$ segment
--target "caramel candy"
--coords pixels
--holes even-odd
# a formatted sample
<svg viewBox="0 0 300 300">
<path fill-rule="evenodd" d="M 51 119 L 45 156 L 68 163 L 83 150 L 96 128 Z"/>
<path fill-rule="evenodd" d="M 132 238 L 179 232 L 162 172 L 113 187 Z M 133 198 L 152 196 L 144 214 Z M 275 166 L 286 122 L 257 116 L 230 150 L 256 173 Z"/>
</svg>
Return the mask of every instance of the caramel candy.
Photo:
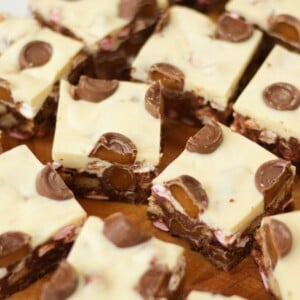
<svg viewBox="0 0 300 300">
<path fill-rule="evenodd" d="M 154 83 L 148 90 L 145 96 L 145 107 L 148 112 L 155 118 L 161 118 L 163 113 L 163 100 L 159 83 Z"/>
<path fill-rule="evenodd" d="M 298 108 L 300 103 L 300 93 L 298 89 L 294 86 L 288 83 L 280 82 L 279 83 L 275 83 L 265 88 L 263 92 L 263 98 L 265 103 L 270 107 L 277 110 L 285 111 L 290 110 L 294 110 Z"/>
<path fill-rule="evenodd" d="M 0 267 L 5 267 L 10 265 L 19 261 L 23 258 L 30 252 L 31 248 L 30 243 L 32 238 L 27 234 L 22 232 L 16 231 L 10 231 L 12 232 L 7 232 L 0 235 Z"/>
<path fill-rule="evenodd" d="M 32 41 L 25 45 L 22 49 L 20 53 L 19 60 L 19 62 L 21 69 L 31 68 L 34 67 L 38 67 L 44 65 L 51 59 L 52 55 L 52 47 L 49 43 L 41 41 Z"/>
<path fill-rule="evenodd" d="M 142 243 L 148 241 L 151 237 L 150 235 L 137 231 L 128 220 L 122 213 L 116 213 L 105 219 L 104 224 L 103 233 L 106 237 L 108 239 L 118 247 L 121 248 L 125 248 L 135 246 Z"/>
<path fill-rule="evenodd" d="M 284 223 L 280 221 L 275 219 L 271 219 L 268 223 L 264 224 L 262 228 L 268 254 L 270 257 L 273 269 L 274 269 L 279 258 L 283 257 L 288 254 L 292 246 L 292 235 L 288 227 Z"/>
<path fill-rule="evenodd" d="M 68 188 L 57 172 L 54 170 L 48 165 L 43 168 L 43 169 L 39 174 L 36 181 L 36 188 L 39 194 L 48 198 L 56 200 L 65 200 L 70 199 L 73 197 L 73 193 Z"/>
<path fill-rule="evenodd" d="M 151 18 L 156 16 L 158 11 L 157 5 L 157 1 L 155 0 L 134 0 L 136 1 L 128 0 L 121 0 L 119 4 L 119 16 L 123 18 L 125 18 L 131 20 L 138 16 L 142 17 Z"/>
<path fill-rule="evenodd" d="M 75 291 L 77 287 L 79 281 L 77 273 L 75 269 L 66 261 L 62 261 L 58 268 L 55 272 L 51 278 L 49 282 L 44 285 L 41 295 L 40 300 L 62 300 L 66 299 L 72 295 Z"/>
<path fill-rule="evenodd" d="M 183 175 L 179 177 L 166 183 L 166 185 L 170 190 L 172 195 L 182 206 L 186 212 L 190 217 L 195 218 L 200 214 L 204 212 L 208 205 L 208 198 L 206 193 L 199 182 L 194 178 L 188 175 Z"/>
<path fill-rule="evenodd" d="M 193 136 L 189 138 L 186 144 L 186 149 L 191 152 L 194 152 L 202 154 L 209 154 L 213 152 L 219 147 L 223 140 L 223 135 L 221 127 L 216 122 L 212 121 L 210 121 Z"/>
<path fill-rule="evenodd" d="M 117 89 L 120 83 L 116 80 L 109 81 L 109 80 L 94 79 L 83 75 L 83 76 L 80 77 L 78 85 L 76 89 L 75 90 L 75 100 L 80 100 L 80 99 L 96 103 L 101 101 L 111 96 Z"/>
<path fill-rule="evenodd" d="M 232 42 L 240 42 L 244 41 L 248 39 L 252 36 L 253 32 L 253 27 L 252 25 L 248 23 L 240 17 L 233 14 L 227 13 L 223 13 L 218 20 L 218 22 L 215 36 L 220 39 Z"/>
<path fill-rule="evenodd" d="M 134 163 L 137 153 L 137 149 L 134 143 L 130 139 L 123 135 L 118 133 L 110 132 L 102 135 L 95 149 L 90 155 L 91 157 L 95 157 L 114 163 L 129 165 Z"/>
<path fill-rule="evenodd" d="M 159 63 L 152 65 L 150 68 L 149 75 L 151 79 L 157 81 L 161 83 L 163 87 L 171 89 L 176 90 L 182 91 L 184 87 L 184 76 L 183 72 L 176 67 L 170 64 L 164 63 Z"/>
</svg>

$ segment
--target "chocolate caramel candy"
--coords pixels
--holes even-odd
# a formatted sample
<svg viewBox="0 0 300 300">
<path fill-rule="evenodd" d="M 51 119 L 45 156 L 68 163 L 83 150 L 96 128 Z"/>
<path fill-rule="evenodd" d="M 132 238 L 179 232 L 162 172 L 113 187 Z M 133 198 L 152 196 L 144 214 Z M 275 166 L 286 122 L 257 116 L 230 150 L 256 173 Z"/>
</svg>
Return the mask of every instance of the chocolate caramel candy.
<svg viewBox="0 0 300 300">
<path fill-rule="evenodd" d="M 298 89 L 294 86 L 292 84 L 281 82 L 277 83 L 275 83 L 268 86 L 264 89 L 263 94 L 263 99 L 266 104 L 270 107 L 274 109 L 283 111 L 294 110 L 298 108 L 300 103 L 300 93 Z"/>
<path fill-rule="evenodd" d="M 109 97 L 116 91 L 120 83 L 116 80 L 103 80 L 90 78 L 84 75 L 80 77 L 78 85 L 76 89 L 75 90 L 75 100 L 84 100 L 97 103 L 98 102 L 100 102 Z"/>
<path fill-rule="evenodd" d="M 48 43 L 43 41 L 33 41 L 28 43 L 22 48 L 22 49 L 19 56 L 19 62 L 21 69 L 23 69 L 42 66 L 44 65 L 51 59 L 52 55 L 52 48 L 51 44 Z"/>
<path fill-rule="evenodd" d="M 51 199 L 58 200 L 65 200 L 70 199 L 73 197 L 73 193 L 69 189 L 56 171 L 52 169 L 49 165 L 46 165 L 38 175 L 36 181 L 36 186 L 37 192 L 41 195 Z"/>
<path fill-rule="evenodd" d="M 253 31 L 253 26 L 240 17 L 234 14 L 230 13 L 225 13 L 220 16 L 218 20 L 216 32 L 215 34 L 216 38 L 232 42 L 240 42 L 244 41 L 248 39 L 252 36 L 254 29 Z"/>
<path fill-rule="evenodd" d="M 272 218 L 269 222 L 264 224 L 262 228 L 266 249 L 271 261 L 272 266 L 274 269 L 279 258 L 283 257 L 288 254 L 291 249 L 292 245 L 292 235 L 288 227 L 284 223 L 280 221 Z"/>
<path fill-rule="evenodd" d="M 137 149 L 134 143 L 127 137 L 119 133 L 110 132 L 101 136 L 97 145 L 90 155 L 91 157 L 95 157 L 114 163 L 129 165 L 134 163 L 137 153 Z"/>
<path fill-rule="evenodd" d="M 158 12 L 157 1 L 155 0 L 121 0 L 118 7 L 119 11 L 119 16 L 123 18 L 131 20 L 138 16 L 140 17 L 151 18 L 156 16 Z"/>
<path fill-rule="evenodd" d="M 21 260 L 23 258 L 30 252 L 31 248 L 30 241 L 31 243 L 31 237 L 27 234 L 22 232 L 16 231 L 10 231 L 0 235 L 0 267 L 6 267 Z"/>
<path fill-rule="evenodd" d="M 196 218 L 200 214 L 204 212 L 208 205 L 208 199 L 207 195 L 205 191 L 202 187 L 199 181 L 192 177 L 188 175 L 182 175 L 182 176 L 167 182 L 166 185 L 169 189 L 173 197 L 179 202 L 186 212 L 191 218 Z"/>
<path fill-rule="evenodd" d="M 155 118 L 161 118 L 163 113 L 163 99 L 160 86 L 159 83 L 154 83 L 147 91 L 145 97 L 145 107 L 148 112 Z"/>
<path fill-rule="evenodd" d="M 75 269 L 66 261 L 62 261 L 48 283 L 46 283 L 43 287 L 41 295 L 40 300 L 62 300 L 66 299 L 72 295 L 75 291 L 79 282 L 78 275 Z"/>
<path fill-rule="evenodd" d="M 151 80 L 157 81 L 161 83 L 163 87 L 175 90 L 182 91 L 184 87 L 184 75 L 182 71 L 176 67 L 170 64 L 164 63 L 159 63 L 152 65 L 150 68 L 149 75 Z"/>
<path fill-rule="evenodd" d="M 209 121 L 205 126 L 198 131 L 195 135 L 189 138 L 186 144 L 186 149 L 191 152 L 194 152 L 202 154 L 209 154 L 213 152 L 219 147 L 223 140 L 223 135 L 222 130 L 218 123 L 214 121 Z"/>
<path fill-rule="evenodd" d="M 143 233 L 135 229 L 126 217 L 121 213 L 115 213 L 104 220 L 103 234 L 115 245 L 120 248 L 125 248 L 135 246 L 139 244 L 143 243 L 149 240 L 151 236 L 145 233 Z"/>
</svg>

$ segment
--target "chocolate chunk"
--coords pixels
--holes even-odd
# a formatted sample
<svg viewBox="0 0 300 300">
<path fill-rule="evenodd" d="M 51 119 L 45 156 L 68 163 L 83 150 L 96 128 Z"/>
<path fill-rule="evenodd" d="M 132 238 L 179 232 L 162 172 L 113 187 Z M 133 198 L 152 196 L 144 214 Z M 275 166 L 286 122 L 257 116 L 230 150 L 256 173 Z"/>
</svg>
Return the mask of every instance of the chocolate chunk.
<svg viewBox="0 0 300 300">
<path fill-rule="evenodd" d="M 120 0 L 119 7 L 119 16 L 123 18 L 125 18 L 131 20 L 137 17 L 137 16 L 141 17 L 150 18 L 156 17 L 156 16 L 158 12 L 157 1 L 155 0 Z"/>
<path fill-rule="evenodd" d="M 190 217 L 195 218 L 200 214 L 204 212 L 208 205 L 208 198 L 206 193 L 199 181 L 192 177 L 188 175 L 182 175 L 182 176 L 167 182 L 166 185 L 170 190 L 174 198 L 179 202 Z"/>
<path fill-rule="evenodd" d="M 267 252 L 270 257 L 273 269 L 275 267 L 277 262 L 279 258 L 283 257 L 288 254 L 292 246 L 292 235 L 288 227 L 284 223 L 280 221 L 275 219 L 271 219 L 268 223 L 264 224 L 262 228 L 265 240 Z"/>
<path fill-rule="evenodd" d="M 288 83 L 278 82 L 280 83 L 275 83 L 270 85 L 264 89 L 263 94 L 263 98 L 265 103 L 270 107 L 277 110 L 285 111 L 290 110 L 294 110 L 298 108 L 300 103 L 300 93 L 298 89 L 294 86 Z"/>
<path fill-rule="evenodd" d="M 52 47 L 49 43 L 41 41 L 32 41 L 25 45 L 22 49 L 19 56 L 19 62 L 21 69 L 25 69 L 27 68 L 38 67 L 44 65 L 51 59 L 52 55 Z"/>
<path fill-rule="evenodd" d="M 140 232 L 134 228 L 127 218 L 121 213 L 116 213 L 104 219 L 104 224 L 103 233 L 106 237 L 108 239 L 118 247 L 121 248 L 125 248 L 135 246 L 145 242 L 149 240 L 151 236 L 145 233 Z"/>
<path fill-rule="evenodd" d="M 73 193 L 68 188 L 57 172 L 54 170 L 48 165 L 43 168 L 43 169 L 39 174 L 37 177 L 36 182 L 36 188 L 39 194 L 48 198 L 56 200 L 65 200 L 69 199 L 73 197 Z"/>
<path fill-rule="evenodd" d="M 145 272 L 141 278 L 137 287 L 136 288 L 137 291 L 142 295 L 144 299 L 152 299 L 153 297 L 157 298 L 158 297 L 167 298 L 168 294 L 168 287 L 169 281 L 171 277 L 171 274 L 167 267 L 162 265 L 155 265 L 150 267 L 148 271 Z"/>
<path fill-rule="evenodd" d="M 112 163 L 125 164 L 129 165 L 134 163 L 137 153 L 137 149 L 134 143 L 127 137 L 118 133 L 110 132 L 101 136 L 97 145 L 90 155 L 92 157 L 96 157 L 108 161 Z"/>
<path fill-rule="evenodd" d="M 158 63 L 151 66 L 149 73 L 150 78 L 161 83 L 163 87 L 171 89 L 176 90 L 182 91 L 184 87 L 184 76 L 183 72 L 176 67 L 170 64 L 164 63 Z"/>
<path fill-rule="evenodd" d="M 66 261 L 62 261 L 48 283 L 46 283 L 43 287 L 41 295 L 40 300 L 62 300 L 66 299 L 72 295 L 75 291 L 79 282 L 78 275 L 75 269 Z"/>
<path fill-rule="evenodd" d="M 145 96 L 145 107 L 148 112 L 155 118 L 161 118 L 163 113 L 163 99 L 160 86 L 159 83 L 154 83 L 147 91 L 146 95 Z"/>
<path fill-rule="evenodd" d="M 75 100 L 84 100 L 92 102 L 100 102 L 105 99 L 111 96 L 117 89 L 120 83 L 116 80 L 106 80 L 90 78 L 84 75 L 80 77 L 78 85 L 75 91 Z"/>
<path fill-rule="evenodd" d="M 22 232 L 16 231 L 10 231 L 12 232 L 7 232 L 0 235 L 0 266 L 5 267 L 11 264 L 15 263 L 19 261 L 23 258 L 30 252 L 31 248 L 30 241 L 31 243 L 31 237 L 27 234 Z"/>
<path fill-rule="evenodd" d="M 254 30 L 252 25 L 250 24 L 240 17 L 234 14 L 227 13 L 223 13 L 220 17 L 217 24 L 216 34 L 215 34 L 218 39 L 220 39 L 232 42 L 240 42 L 244 41 L 248 39 L 252 36 Z"/>
<path fill-rule="evenodd" d="M 213 152 L 219 147 L 223 140 L 223 135 L 222 130 L 218 123 L 214 121 L 210 121 L 193 136 L 189 138 L 186 144 L 186 149 L 191 152 L 194 152 L 202 154 L 209 154 Z"/>
<path fill-rule="evenodd" d="M 81 74 L 83 74 L 91 63 L 90 61 L 91 59 L 89 55 L 83 52 L 81 52 L 75 56 L 72 60 L 71 64 L 71 68 L 70 72 L 68 76 L 68 81 L 72 84 L 76 85 L 79 81 Z"/>
</svg>

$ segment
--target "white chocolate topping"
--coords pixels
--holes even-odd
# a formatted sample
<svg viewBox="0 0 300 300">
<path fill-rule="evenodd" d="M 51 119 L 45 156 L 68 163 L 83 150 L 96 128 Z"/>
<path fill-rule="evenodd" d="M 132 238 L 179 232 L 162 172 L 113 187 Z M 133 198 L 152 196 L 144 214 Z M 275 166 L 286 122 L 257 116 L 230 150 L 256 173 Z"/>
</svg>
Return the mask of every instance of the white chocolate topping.
<svg viewBox="0 0 300 300">
<path fill-rule="evenodd" d="M 154 185 L 154 191 L 166 182 L 182 175 L 190 175 L 200 182 L 208 197 L 208 208 L 197 218 L 212 228 L 221 232 L 222 236 L 218 239 L 234 236 L 239 236 L 249 225 L 255 218 L 263 213 L 264 209 L 264 203 L 263 196 L 257 189 L 255 185 L 255 174 L 258 168 L 265 162 L 277 158 L 275 156 L 253 142 L 238 134 L 233 132 L 228 128 L 220 124 L 223 132 L 223 141 L 219 147 L 212 153 L 206 154 L 193 153 L 185 150 L 153 181 Z M 180 209 L 180 204 L 170 195 L 172 203 L 176 203 L 176 209 Z M 182 207 L 180 212 L 185 213 Z"/>
<path fill-rule="evenodd" d="M 272 219 L 278 220 L 282 222 L 287 226 L 291 233 L 292 237 L 292 247 L 290 251 L 284 256 L 278 259 L 274 270 L 272 276 L 278 284 L 279 290 L 282 299 L 291 300 L 296 300 L 300 299 L 299 279 L 300 273 L 299 264 L 300 266 L 300 258 L 299 254 L 300 244 L 300 234 L 299 230 L 300 222 L 300 212 L 296 210 L 295 212 L 287 213 L 264 218 L 262 221 L 262 225 Z"/>
<path fill-rule="evenodd" d="M 150 267 L 154 261 L 159 264 L 166 265 L 172 272 L 176 269 L 183 255 L 183 248 L 175 245 L 160 241 L 154 237 L 144 243 L 134 246 L 126 248 L 119 248 L 104 236 L 103 231 L 103 222 L 99 218 L 93 217 L 89 217 L 79 235 L 67 259 L 67 260 L 75 269 L 79 276 L 79 283 L 77 288 L 73 295 L 67 299 L 73 300 L 94 299 L 108 299 L 112 300 L 125 299 L 136 300 L 144 298 L 136 291 L 139 281 L 143 275 Z"/>
<path fill-rule="evenodd" d="M 69 225 L 79 225 L 84 219 L 86 214 L 77 201 L 73 198 L 66 200 L 54 200 L 40 195 L 36 189 L 36 179 L 38 174 L 44 167 L 35 157 L 27 147 L 22 145 L 0 155 L 0 194 L 2 199 L 0 202 L 0 212 L 1 216 L 0 229 L 0 234 L 10 231 L 21 231 L 28 234 L 32 237 L 31 246 L 35 247 L 45 242 L 52 237 L 60 230 Z"/>
<path fill-rule="evenodd" d="M 0 59 L 0 77 L 8 81 L 11 89 L 13 98 L 16 103 L 19 102 L 30 105 L 32 109 L 32 113 L 26 117 L 32 118 L 39 110 L 52 89 L 53 84 L 68 72 L 70 68 L 71 62 L 74 57 L 82 48 L 83 44 L 75 40 L 63 36 L 48 29 L 44 28 L 24 37 L 16 42 L 4 52 Z M 22 49 L 25 45 L 32 41 L 41 41 L 49 43 L 52 47 L 52 55 L 49 61 L 45 64 L 39 67 L 28 68 L 21 70 L 19 63 L 19 56 Z"/>
<path fill-rule="evenodd" d="M 134 79 L 145 81 L 149 79 L 149 70 L 152 65 L 158 63 L 167 63 L 175 66 L 181 70 L 185 76 L 185 90 L 194 92 L 205 99 L 213 102 L 213 104 L 221 109 L 225 109 L 230 98 L 233 94 L 244 71 L 255 51 L 261 39 L 261 33 L 255 30 L 253 35 L 245 41 L 237 43 L 219 40 L 213 37 L 216 29 L 216 24 L 211 21 L 208 17 L 191 9 L 177 6 L 173 6 L 170 10 L 170 21 L 161 32 L 153 34 L 143 47 L 134 61 L 131 75 Z"/>
<path fill-rule="evenodd" d="M 210 293 L 208 292 L 196 291 L 192 291 L 188 296 L 186 300 L 241 300 L 246 299 L 238 296 L 226 296 L 215 294 Z"/>
<path fill-rule="evenodd" d="M 137 156 L 136 161 L 141 162 L 153 169 L 159 163 L 160 155 L 160 140 L 161 120 L 155 118 L 147 112 L 144 104 L 146 91 L 148 90 L 149 85 L 138 83 L 124 82 L 120 81 L 118 88 L 111 96 L 98 103 L 94 103 L 83 100 L 74 100 L 70 94 L 71 85 L 65 81 L 61 81 L 59 103 L 57 119 L 52 155 L 53 159 L 68 168 L 85 169 L 88 163 L 99 161 L 99 159 L 88 157 L 91 152 L 94 148 L 102 135 L 109 132 L 119 133 L 129 138 L 137 146 Z"/>
<path fill-rule="evenodd" d="M 259 70 L 242 93 L 234 105 L 234 111 L 242 115 L 252 119 L 263 129 L 270 129 L 284 138 L 294 137 L 300 140 L 300 133 L 298 129 L 298 125 L 300 117 L 300 107 L 294 110 L 284 111 L 277 110 L 270 107 L 263 101 L 263 92 L 266 87 L 274 83 L 283 82 L 291 84 L 295 86 L 300 92 L 300 71 L 299 67 L 300 63 L 300 55 L 291 52 L 280 46 L 275 46 Z"/>
</svg>

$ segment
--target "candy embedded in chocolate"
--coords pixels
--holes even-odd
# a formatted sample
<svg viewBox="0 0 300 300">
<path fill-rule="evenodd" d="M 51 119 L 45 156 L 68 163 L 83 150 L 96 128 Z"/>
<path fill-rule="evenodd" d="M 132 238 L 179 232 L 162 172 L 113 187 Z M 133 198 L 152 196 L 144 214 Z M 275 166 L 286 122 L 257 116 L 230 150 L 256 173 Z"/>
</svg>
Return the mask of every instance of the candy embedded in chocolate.
<svg viewBox="0 0 300 300">
<path fill-rule="evenodd" d="M 6 101 L 11 102 L 13 101 L 10 87 L 10 83 L 4 79 L 0 78 L 0 100 L 2 100 Z"/>
<path fill-rule="evenodd" d="M 248 39 L 252 36 L 254 30 L 252 25 L 237 15 L 232 13 L 225 13 L 220 16 L 218 20 L 216 32 L 215 34 L 216 38 L 232 42 L 240 42 L 244 41 Z"/>
<path fill-rule="evenodd" d="M 149 240 L 151 236 L 145 233 L 140 232 L 134 228 L 127 218 L 121 213 L 116 213 L 104 219 L 104 224 L 103 233 L 106 237 L 108 239 L 118 247 L 121 248 L 125 248 L 135 246 L 145 242 Z"/>
<path fill-rule="evenodd" d="M 66 261 L 62 261 L 48 283 L 46 283 L 43 287 L 41 295 L 40 300 L 62 300 L 66 299 L 72 295 L 75 291 L 79 282 L 78 276 L 76 270 Z"/>
<path fill-rule="evenodd" d="M 36 186 L 37 192 L 41 195 L 51 199 L 58 200 L 65 200 L 70 199 L 73 197 L 73 193 L 68 188 L 57 172 L 54 170 L 48 165 L 46 165 L 38 175 L 36 181 Z"/>
<path fill-rule="evenodd" d="M 114 163 L 129 165 L 133 164 L 136 158 L 137 153 L 137 149 L 134 143 L 127 137 L 118 133 L 110 132 L 101 136 L 94 150 L 91 152 L 90 157 L 95 157 Z"/>
<path fill-rule="evenodd" d="M 19 261 L 23 258 L 30 252 L 31 248 L 30 241 L 31 243 L 31 237 L 27 234 L 22 232 L 16 231 L 10 231 L 12 232 L 7 232 L 0 235 L 0 267 L 5 267 L 10 265 Z"/>
<path fill-rule="evenodd" d="M 298 89 L 294 86 L 292 84 L 281 82 L 277 83 L 275 83 L 268 86 L 264 89 L 263 94 L 263 98 L 265 103 L 270 107 L 277 110 L 285 111 L 290 110 L 294 110 L 298 108 L 300 103 L 300 93 Z"/>
<path fill-rule="evenodd" d="M 21 69 L 31 68 L 34 67 L 38 67 L 44 65 L 51 59 L 53 50 L 51 44 L 41 41 L 32 41 L 25 45 L 22 49 L 19 56 L 19 62 Z"/>
<path fill-rule="evenodd" d="M 161 83 L 163 87 L 171 89 L 176 90 L 182 91 L 184 87 L 184 76 L 183 72 L 176 67 L 170 64 L 164 63 L 158 63 L 151 66 L 150 69 L 149 73 L 150 79 L 157 81 Z"/>
<path fill-rule="evenodd" d="M 84 100 L 97 103 L 111 96 L 117 89 L 120 83 L 116 80 L 103 80 L 90 78 L 84 75 L 80 77 L 78 85 L 76 89 L 75 90 L 75 100 Z"/>
<path fill-rule="evenodd" d="M 208 205 L 208 199 L 207 195 L 205 191 L 202 187 L 199 181 L 192 177 L 188 175 L 183 175 L 167 182 L 166 185 L 169 189 L 172 195 L 182 206 L 186 212 L 190 217 L 195 218 L 200 214 L 202 214 Z"/>
<path fill-rule="evenodd" d="M 219 124 L 214 121 L 209 121 L 209 122 L 205 124 L 205 126 L 198 131 L 195 135 L 189 138 L 186 144 L 186 149 L 191 152 L 194 152 L 202 154 L 209 154 L 213 152 L 219 147 L 223 140 L 223 135 L 222 130 Z"/>
<path fill-rule="evenodd" d="M 276 15 L 276 16 L 272 15 L 269 20 L 269 31 L 280 36 L 291 42 L 300 42 L 300 20 L 294 16 L 283 14 L 280 15 Z"/>
<path fill-rule="evenodd" d="M 275 219 L 271 219 L 271 220 L 263 225 L 262 229 L 266 247 L 266 249 L 271 260 L 272 267 L 275 268 L 277 262 L 279 258 L 283 257 L 288 254 L 291 249 L 292 245 L 292 235 L 288 227 L 284 223 L 280 221 Z"/>
<path fill-rule="evenodd" d="M 163 114 L 163 99 L 160 86 L 159 83 L 154 83 L 147 91 L 145 97 L 145 107 L 148 112 L 155 118 L 161 118 Z"/>
<path fill-rule="evenodd" d="M 136 1 L 128 0 L 121 0 L 118 7 L 119 11 L 119 16 L 123 18 L 125 18 L 131 20 L 138 16 L 140 17 L 151 18 L 155 17 L 158 13 L 157 1 L 155 0 L 134 0 Z"/>
</svg>

